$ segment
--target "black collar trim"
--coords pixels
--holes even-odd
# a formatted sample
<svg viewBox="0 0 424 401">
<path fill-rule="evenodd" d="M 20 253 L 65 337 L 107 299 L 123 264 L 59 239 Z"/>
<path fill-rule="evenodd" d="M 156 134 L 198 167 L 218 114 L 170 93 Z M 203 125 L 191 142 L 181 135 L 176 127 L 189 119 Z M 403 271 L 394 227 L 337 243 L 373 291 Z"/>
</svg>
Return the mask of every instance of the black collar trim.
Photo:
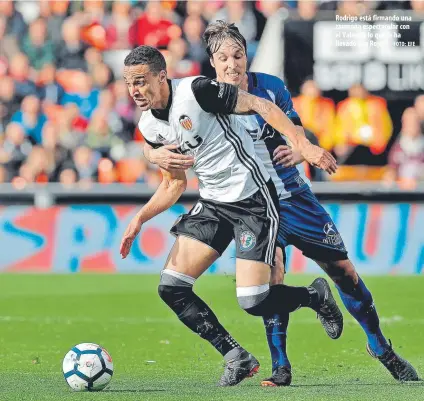
<svg viewBox="0 0 424 401">
<path fill-rule="evenodd" d="M 168 122 L 169 120 L 169 113 L 172 103 L 173 97 L 172 84 L 171 80 L 167 79 L 167 81 L 169 88 L 169 93 L 170 93 L 167 105 L 165 109 L 152 109 L 151 111 L 154 117 L 161 120 Z"/>
</svg>

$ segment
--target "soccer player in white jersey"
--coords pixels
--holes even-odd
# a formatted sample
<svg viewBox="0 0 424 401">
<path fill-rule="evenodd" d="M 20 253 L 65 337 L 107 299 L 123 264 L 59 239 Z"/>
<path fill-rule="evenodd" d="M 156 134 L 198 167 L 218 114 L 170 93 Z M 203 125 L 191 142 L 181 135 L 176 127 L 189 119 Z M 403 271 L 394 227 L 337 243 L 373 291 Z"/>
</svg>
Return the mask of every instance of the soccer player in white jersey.
<svg viewBox="0 0 424 401">
<path fill-rule="evenodd" d="M 165 59 L 157 49 L 147 46 L 139 46 L 125 58 L 124 77 L 131 96 L 142 111 L 139 127 L 144 137 L 153 147 L 174 144 L 184 153 L 191 153 L 196 159 L 193 169 L 199 180 L 201 198 L 188 214 L 183 215 L 170 230 L 177 238 L 162 272 L 159 287 L 159 295 L 185 325 L 208 341 L 224 356 L 226 367 L 219 383 L 224 386 L 234 385 L 257 371 L 259 367 L 258 361 L 238 344 L 221 325 L 212 311 L 193 291 L 193 283 L 220 255 L 234 238 L 237 244 L 236 268 L 237 295 L 240 306 L 251 315 L 262 316 L 297 309 L 300 305 L 312 308 L 336 331 L 341 331 L 341 321 L 328 316 L 328 310 L 340 312 L 332 296 L 321 286 L 314 283 L 307 287 L 269 286 L 270 266 L 274 264 L 275 244 L 278 227 L 278 199 L 275 188 L 263 164 L 255 154 L 252 139 L 234 113 L 258 113 L 271 125 L 291 138 L 307 160 L 331 173 L 336 169 L 335 160 L 324 150 L 309 143 L 306 138 L 298 135 L 293 124 L 278 107 L 266 100 L 255 97 L 228 84 L 216 82 L 204 77 L 194 77 L 171 81 L 167 80 Z M 165 210 L 178 200 L 187 185 L 184 171 L 163 171 L 163 180 L 153 196 L 134 218 L 127 229 L 121 242 L 120 253 L 125 258 L 143 223 Z"/>
<path fill-rule="evenodd" d="M 299 154 L 288 147 L 284 138 L 267 125 L 260 116 L 243 117 L 245 126 L 254 137 L 256 154 L 261 157 L 277 189 L 280 200 L 280 225 L 276 267 L 272 269 L 272 283 L 280 283 L 283 278 L 284 267 L 282 261 L 281 252 L 288 245 L 295 245 L 308 257 L 314 259 L 335 282 L 341 298 L 348 310 L 362 327 L 368 339 L 367 350 L 385 366 L 395 379 L 402 381 L 413 381 L 418 380 L 417 372 L 407 361 L 394 352 L 390 344 L 382 333 L 372 295 L 356 272 L 352 263 L 349 259 L 342 239 L 334 222 L 311 191 L 309 181 L 305 178 L 301 167 L 296 165 L 304 160 Z M 268 99 L 278 105 L 294 123 L 299 132 L 303 134 L 302 124 L 293 106 L 290 94 L 282 80 L 272 75 L 247 72 L 246 42 L 234 24 L 229 24 L 223 21 L 218 21 L 207 26 L 204 36 L 209 56 L 217 74 L 217 80 L 232 84 L 255 95 Z M 268 386 L 289 385 L 292 379 L 291 366 L 286 351 L 286 334 L 289 318 L 289 313 L 275 315 L 264 319 L 272 360 L 272 376 L 261 383 Z M 150 153 L 153 162 L 167 160 L 168 164 L 176 164 L 176 168 L 192 165 L 190 160 L 165 151 L 155 151 Z"/>
</svg>

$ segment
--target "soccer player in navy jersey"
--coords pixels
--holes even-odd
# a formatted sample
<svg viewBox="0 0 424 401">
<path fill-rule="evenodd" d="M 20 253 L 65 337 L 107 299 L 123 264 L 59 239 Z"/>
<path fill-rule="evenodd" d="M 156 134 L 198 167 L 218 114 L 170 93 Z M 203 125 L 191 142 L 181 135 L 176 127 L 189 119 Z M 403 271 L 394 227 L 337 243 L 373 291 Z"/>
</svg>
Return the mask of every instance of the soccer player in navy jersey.
<svg viewBox="0 0 424 401">
<path fill-rule="evenodd" d="M 286 245 L 293 245 L 302 251 L 304 255 L 314 260 L 331 278 L 335 283 L 341 298 L 346 308 L 362 327 L 367 337 L 366 349 L 371 356 L 378 359 L 389 371 L 397 381 L 419 381 L 417 373 L 410 363 L 401 357 L 392 349 L 391 342 L 386 339 L 381 330 L 378 315 L 370 292 L 356 271 L 348 256 L 342 239 L 333 221 L 310 189 L 311 185 L 305 175 L 301 164 L 304 160 L 296 149 L 292 149 L 289 143 L 258 115 L 239 117 L 255 143 L 255 150 L 266 166 L 277 190 L 280 201 L 280 221 L 276 265 L 272 270 L 271 285 L 280 285 L 284 277 L 285 250 Z M 250 93 L 271 101 L 280 107 L 293 122 L 299 132 L 304 133 L 301 121 L 293 107 L 291 96 L 284 83 L 280 78 L 268 74 L 247 72 L 246 41 L 234 24 L 229 24 L 223 21 L 218 21 L 209 25 L 205 32 L 204 37 L 212 66 L 215 68 L 218 82 L 230 83 Z M 291 367 L 286 350 L 287 330 L 289 319 L 289 312 L 263 318 L 272 360 L 272 376 L 262 381 L 262 386 L 289 386 L 292 379 Z M 181 169 L 190 167 L 193 161 L 188 157 L 171 153 L 166 149 L 149 153 L 150 160 L 164 167 Z M 331 326 L 327 331 L 331 338 L 337 338 L 342 333 L 335 333 L 331 336 Z"/>
</svg>

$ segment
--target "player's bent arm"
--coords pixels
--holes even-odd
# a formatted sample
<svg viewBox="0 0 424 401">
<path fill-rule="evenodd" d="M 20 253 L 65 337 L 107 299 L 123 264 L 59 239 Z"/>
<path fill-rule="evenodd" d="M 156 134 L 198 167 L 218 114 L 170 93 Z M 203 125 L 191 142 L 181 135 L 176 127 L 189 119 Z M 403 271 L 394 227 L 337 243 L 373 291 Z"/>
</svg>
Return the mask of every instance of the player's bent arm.
<svg viewBox="0 0 424 401">
<path fill-rule="evenodd" d="M 330 174 L 335 172 L 337 168 L 336 160 L 327 152 L 323 149 L 310 143 L 306 136 L 299 133 L 292 121 L 287 116 L 277 105 L 267 100 L 250 94 L 238 88 L 238 94 L 236 103 L 233 112 L 235 114 L 246 114 L 255 113 L 261 115 L 262 118 L 275 129 L 286 136 L 295 148 L 299 150 L 306 161 L 325 170 Z"/>
<path fill-rule="evenodd" d="M 184 171 L 178 170 L 167 170 L 161 169 L 163 178 L 161 183 L 154 194 L 138 213 L 137 218 L 141 224 L 143 224 L 164 211 L 168 209 L 177 202 L 180 197 L 187 187 L 187 179 Z"/>
<path fill-rule="evenodd" d="M 283 134 L 287 137 L 294 147 L 301 149 L 304 145 L 305 140 L 308 142 L 305 136 L 299 135 L 294 124 L 278 106 L 264 98 L 260 98 L 245 91 L 238 89 L 237 101 L 234 110 L 234 114 L 258 114 L 275 129 Z"/>
</svg>

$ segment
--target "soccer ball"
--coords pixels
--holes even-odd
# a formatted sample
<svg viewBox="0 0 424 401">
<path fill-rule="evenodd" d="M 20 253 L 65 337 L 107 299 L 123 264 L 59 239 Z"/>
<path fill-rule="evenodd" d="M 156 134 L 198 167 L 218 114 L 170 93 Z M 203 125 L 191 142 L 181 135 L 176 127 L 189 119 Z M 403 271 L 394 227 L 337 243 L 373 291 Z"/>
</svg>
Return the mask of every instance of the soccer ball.
<svg viewBox="0 0 424 401">
<path fill-rule="evenodd" d="M 113 374 L 113 363 L 110 354 L 102 347 L 93 343 L 83 343 L 73 347 L 65 356 L 63 362 L 63 371 L 65 379 L 70 387 L 76 391 L 99 391 L 104 389 L 110 382 Z"/>
</svg>

